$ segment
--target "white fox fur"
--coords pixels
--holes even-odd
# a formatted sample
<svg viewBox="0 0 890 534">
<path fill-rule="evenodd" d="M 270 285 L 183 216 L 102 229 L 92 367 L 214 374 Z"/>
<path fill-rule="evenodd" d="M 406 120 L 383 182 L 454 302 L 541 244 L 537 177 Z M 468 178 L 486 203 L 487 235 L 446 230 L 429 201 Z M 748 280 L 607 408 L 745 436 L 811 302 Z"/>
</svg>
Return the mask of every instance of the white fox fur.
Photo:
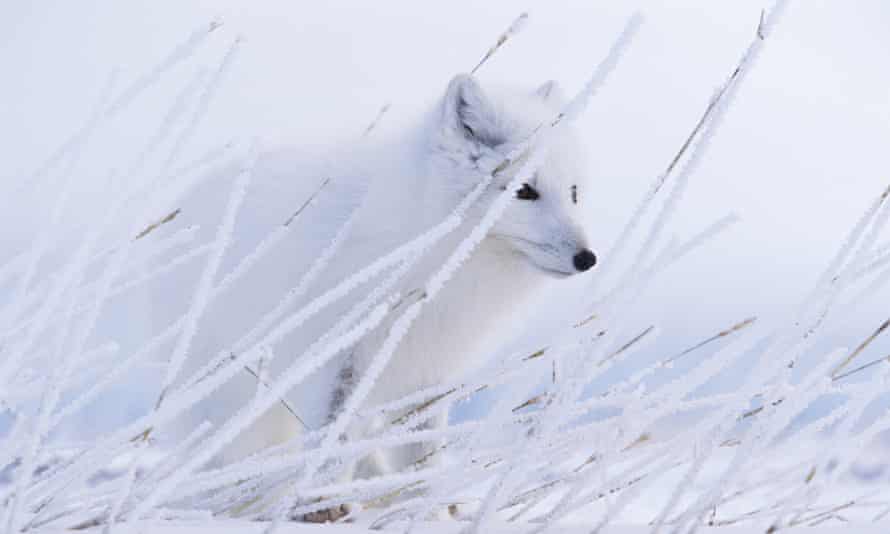
<svg viewBox="0 0 890 534">
<path fill-rule="evenodd" d="M 367 407 L 397 399 L 421 388 L 458 378 L 483 361 L 511 333 L 504 328 L 551 279 L 569 276 L 593 266 L 594 259 L 579 221 L 585 195 L 589 194 L 583 150 L 573 131 L 567 125 L 548 137 L 546 155 L 533 178 L 516 196 L 492 230 L 434 300 L 429 302 L 403 339 L 363 405 Z M 471 76 L 459 75 L 452 80 L 440 102 L 412 129 L 336 161 L 328 197 L 335 201 L 351 188 L 367 192 L 357 211 L 354 229 L 312 291 L 315 295 L 402 243 L 443 220 L 469 192 L 540 125 L 552 121 L 564 103 L 552 81 L 534 91 L 484 91 Z M 504 190 L 516 168 L 499 175 L 459 229 L 442 241 L 409 272 L 396 290 L 403 296 L 421 287 L 480 219 L 490 201 Z M 280 442 L 300 432 L 300 426 L 289 412 L 276 406 L 253 425 L 226 453 L 228 460 Z M 266 275 L 269 297 L 261 304 L 254 290 L 235 292 L 227 311 L 265 310 L 304 272 L 309 260 L 297 261 L 295 256 L 318 254 L 289 248 L 286 242 L 277 260 L 295 266 L 273 284 Z M 349 307 L 346 302 L 276 349 L 278 361 L 269 377 L 274 380 L 275 370 L 290 364 L 320 332 Z M 324 394 L 303 387 L 290 401 L 302 413 L 314 412 L 317 425 L 336 415 L 341 394 L 349 394 L 348 388 Z M 402 468 L 424 453 L 421 446 L 381 452 L 362 464 L 359 477 Z M 391 318 L 344 357 L 356 382 L 362 376 L 391 326 Z M 288 191 L 287 181 L 303 179 L 315 185 L 323 175 L 309 176 L 318 171 L 281 163 L 258 167 L 256 179 Z M 236 408 L 254 386 L 253 378 L 245 376 L 240 384 L 224 392 L 229 408 Z M 231 331 L 245 331 L 252 321 L 228 318 L 211 336 L 223 337 Z M 304 239 L 314 231 L 310 207 L 293 232 Z M 269 207 L 284 201 L 274 198 L 244 208 L 277 214 L 279 221 L 286 212 Z M 384 421 L 362 421 L 347 432 L 353 439 Z M 317 235 L 317 242 L 327 242 L 330 232 Z M 291 194 L 286 194 L 290 206 L 298 204 Z M 427 425 L 443 424 L 442 416 Z M 276 176 L 267 172 L 266 168 L 278 168 Z M 216 344 L 224 348 L 231 338 Z"/>
</svg>

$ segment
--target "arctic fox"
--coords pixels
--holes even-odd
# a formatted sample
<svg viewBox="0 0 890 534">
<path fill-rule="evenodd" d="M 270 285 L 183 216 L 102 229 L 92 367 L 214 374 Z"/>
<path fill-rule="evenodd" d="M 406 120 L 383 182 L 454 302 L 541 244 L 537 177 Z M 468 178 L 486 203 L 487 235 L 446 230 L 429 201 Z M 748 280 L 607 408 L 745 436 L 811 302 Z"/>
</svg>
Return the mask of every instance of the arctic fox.
<svg viewBox="0 0 890 534">
<path fill-rule="evenodd" d="M 583 149 L 571 127 L 563 124 L 547 138 L 547 150 L 534 175 L 512 192 L 514 198 L 489 233 L 435 299 L 429 302 L 407 332 L 364 403 L 365 408 L 397 399 L 422 388 L 453 380 L 482 363 L 487 355 L 504 342 L 504 325 L 527 307 L 526 303 L 551 280 L 590 270 L 597 263 L 580 220 L 585 198 L 590 193 Z M 458 75 L 451 80 L 443 97 L 415 126 L 351 159 L 361 161 L 331 177 L 331 184 L 347 182 L 366 192 L 354 216 L 353 229 L 313 290 L 321 291 L 354 272 L 387 251 L 424 232 L 448 216 L 459 202 L 540 126 L 551 121 L 565 104 L 556 83 L 548 82 L 536 90 L 484 90 L 471 75 Z M 351 384 L 361 378 L 389 331 L 392 322 L 384 323 L 341 358 L 338 384 L 321 400 L 316 390 L 294 403 L 299 412 L 317 411 L 318 425 L 336 416 Z M 458 229 L 440 242 L 406 274 L 395 290 L 405 297 L 422 288 L 432 272 L 441 266 L 457 245 L 478 222 L 492 199 L 503 193 L 517 169 L 511 167 L 497 176 Z M 280 442 L 300 432 L 301 426 L 288 411 L 276 406 L 253 425 L 226 453 L 228 460 Z M 377 452 L 353 467 L 348 476 L 368 477 L 405 468 L 426 453 L 430 444 Z M 265 176 L 262 164 L 255 170 L 256 180 L 281 181 L 284 185 L 309 171 L 278 163 L 276 177 Z M 402 415 L 394 412 L 389 419 L 354 423 L 347 433 L 352 440 Z M 285 347 L 275 347 L 276 358 L 290 364 L 306 347 L 290 339 Z M 246 283 L 249 290 L 224 309 L 239 311 L 254 308 L 255 291 Z M 280 195 L 271 195 L 257 210 L 268 214 Z M 216 335 L 224 335 L 235 326 L 230 320 L 227 326 L 213 328 Z M 445 424 L 444 414 L 425 424 L 429 427 Z M 292 264 L 287 248 L 280 260 Z M 279 294 L 291 285 L 281 282 Z"/>
<path fill-rule="evenodd" d="M 365 402 L 371 406 L 398 399 L 421 388 L 456 379 L 484 361 L 485 356 L 503 342 L 505 326 L 550 279 L 565 277 L 591 269 L 597 263 L 580 222 L 582 200 L 588 192 L 582 147 L 571 130 L 562 128 L 548 143 L 547 155 L 534 176 L 514 191 L 514 199 L 490 232 L 434 301 L 427 305 L 401 342 Z M 371 189 L 363 214 L 368 222 L 358 239 L 367 243 L 379 239 L 380 229 L 370 224 L 380 219 L 379 210 L 408 214 L 414 206 L 415 233 L 443 220 L 460 200 L 542 124 L 552 120 L 564 104 L 555 84 L 551 82 L 532 92 L 506 91 L 489 96 L 471 76 L 459 75 L 450 82 L 444 96 L 418 137 L 421 143 L 415 153 L 420 155 L 408 176 L 400 177 L 399 192 L 393 191 L 393 180 L 385 178 Z M 423 265 L 408 275 L 402 294 L 423 286 L 431 271 L 441 265 L 468 231 L 477 224 L 490 199 L 504 191 L 516 168 L 498 177 L 460 231 L 424 259 Z M 379 452 L 360 464 L 357 476 L 366 477 L 403 469 L 428 453 L 429 445 Z M 345 376 L 361 377 L 389 329 L 381 327 L 356 347 Z M 388 424 L 380 419 L 354 426 L 351 438 L 360 437 L 371 427 Z M 443 425 L 447 414 L 440 414 L 437 421 L 427 421 L 427 428 Z M 339 399 L 335 397 L 331 411 L 336 413 Z M 403 414 L 390 414 L 390 422 Z"/>
</svg>

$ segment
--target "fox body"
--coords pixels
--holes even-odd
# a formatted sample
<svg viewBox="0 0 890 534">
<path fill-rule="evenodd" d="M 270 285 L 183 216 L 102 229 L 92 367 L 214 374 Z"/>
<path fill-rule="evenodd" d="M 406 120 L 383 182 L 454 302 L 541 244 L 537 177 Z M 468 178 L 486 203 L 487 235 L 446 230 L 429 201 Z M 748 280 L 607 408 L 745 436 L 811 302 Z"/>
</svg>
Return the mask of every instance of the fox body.
<svg viewBox="0 0 890 534">
<path fill-rule="evenodd" d="M 589 270 L 596 262 L 580 222 L 584 195 L 588 193 L 583 152 L 573 130 L 561 127 L 547 142 L 546 154 L 533 177 L 518 189 L 502 216 L 437 297 L 427 304 L 406 333 L 363 404 L 368 407 L 395 400 L 422 388 L 457 379 L 479 364 L 503 341 L 505 327 L 525 310 L 527 302 L 553 279 Z M 564 103 L 555 84 L 549 83 L 534 91 L 485 92 L 473 78 L 462 74 L 452 80 L 440 102 L 419 127 L 395 144 L 396 158 L 386 151 L 375 166 L 368 193 L 356 216 L 355 230 L 341 250 L 349 258 L 343 276 L 444 219 L 458 203 L 541 125 L 554 118 Z M 432 272 L 441 267 L 456 245 L 479 221 L 491 199 L 504 191 L 517 168 L 499 174 L 459 229 L 428 252 L 399 284 L 400 295 L 407 298 L 421 290 Z M 390 330 L 392 319 L 361 340 L 347 358 L 334 393 L 327 400 L 327 419 L 336 415 L 351 387 L 366 371 Z M 359 464 L 357 475 L 364 477 L 402 469 L 426 454 L 431 444 L 380 451 Z M 281 409 L 258 426 L 269 443 L 282 438 L 281 429 L 294 427 L 293 418 Z M 403 414 L 396 413 L 351 425 L 349 438 L 359 438 Z M 428 428 L 443 424 L 448 414 L 440 413 L 425 423 Z"/>
<path fill-rule="evenodd" d="M 505 328 L 550 281 L 591 269 L 596 261 L 580 223 L 588 183 L 582 148 L 570 126 L 562 126 L 543 138 L 548 146 L 534 176 L 510 194 L 515 196 L 494 226 L 435 299 L 428 302 L 408 330 L 363 404 L 365 408 L 398 399 L 419 389 L 456 379 L 478 365 L 504 340 Z M 450 82 L 442 99 L 413 127 L 338 161 L 330 182 L 364 191 L 347 236 L 312 291 L 321 292 L 406 241 L 421 234 L 447 217 L 468 193 L 541 125 L 553 120 L 564 103 L 552 81 L 535 90 L 485 91 L 472 76 L 459 75 Z M 318 425 L 336 416 L 352 385 L 365 373 L 395 320 L 388 319 L 343 356 L 324 395 L 315 390 L 291 401 L 298 411 L 315 412 Z M 479 222 L 491 200 L 503 193 L 517 169 L 515 164 L 495 178 L 459 228 L 440 241 L 410 269 L 394 289 L 406 300 L 419 293 L 432 273 L 439 269 L 461 241 Z M 301 425 L 290 412 L 276 405 L 246 431 L 226 452 L 227 461 L 285 440 L 300 432 Z M 405 447 L 376 453 L 358 465 L 358 477 L 402 469 L 424 453 L 424 447 Z M 310 172 L 285 162 L 255 169 L 256 180 L 287 184 Z M 315 332 L 303 340 L 288 339 L 276 351 L 279 368 L 292 363 L 324 327 L 315 324 Z M 353 424 L 346 434 L 355 439 L 401 415 L 395 412 L 385 417 Z M 254 377 L 244 377 L 241 385 L 226 394 L 231 409 L 243 404 L 255 385 Z M 230 309 L 268 308 L 268 303 L 254 304 L 255 290 L 232 296 Z M 271 285 L 270 294 L 281 294 L 293 284 L 293 273 Z M 271 200 L 255 207 L 260 213 L 274 212 L 269 206 L 285 195 L 266 194 Z M 293 252 L 284 245 L 279 260 L 294 266 Z M 311 208 L 294 224 L 312 229 Z M 240 324 L 232 319 L 224 326 L 212 329 L 220 335 Z M 442 425 L 448 415 L 439 413 L 426 426 Z M 337 318 L 350 307 L 345 304 L 328 314 Z M 339 189 L 327 193 L 333 198 L 341 194 Z M 402 315 L 398 308 L 390 317 Z"/>
</svg>

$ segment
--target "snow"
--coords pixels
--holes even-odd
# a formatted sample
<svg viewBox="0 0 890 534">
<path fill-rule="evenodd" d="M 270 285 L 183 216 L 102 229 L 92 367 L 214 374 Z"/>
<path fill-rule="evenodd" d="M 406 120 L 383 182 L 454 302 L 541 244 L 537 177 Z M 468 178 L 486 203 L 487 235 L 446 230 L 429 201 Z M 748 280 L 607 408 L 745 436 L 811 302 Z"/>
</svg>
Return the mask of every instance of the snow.
<svg viewBox="0 0 890 534">
<path fill-rule="evenodd" d="M 263 532 L 264 526 L 253 522 L 235 521 L 224 523 L 206 523 L 202 526 L 186 522 L 156 522 L 134 523 L 119 531 L 127 534 L 258 534 Z M 320 533 L 343 534 L 357 534 L 371 532 L 405 532 L 406 524 L 378 530 L 369 530 L 363 526 L 353 525 L 319 525 L 285 524 L 277 531 L 283 534 L 307 534 Z M 839 526 L 824 526 L 791 528 L 783 531 L 793 533 L 797 532 L 809 534 L 881 534 L 886 532 L 882 526 L 866 523 L 852 523 Z M 427 534 L 459 534 L 464 527 L 451 523 L 422 523 L 413 526 L 412 532 Z M 647 526 L 609 526 L 602 529 L 598 534 L 650 534 L 651 528 Z M 529 527 L 503 524 L 486 525 L 485 533 L 496 534 L 526 533 Z M 751 534 L 751 527 L 735 527 L 703 528 L 698 531 L 704 534 Z M 556 534 L 589 534 L 589 527 L 578 526 L 574 527 L 568 526 L 551 530 Z M 97 527 L 81 530 L 86 533 L 101 532 Z M 47 534 L 60 534 L 68 531 L 46 530 Z"/>
</svg>

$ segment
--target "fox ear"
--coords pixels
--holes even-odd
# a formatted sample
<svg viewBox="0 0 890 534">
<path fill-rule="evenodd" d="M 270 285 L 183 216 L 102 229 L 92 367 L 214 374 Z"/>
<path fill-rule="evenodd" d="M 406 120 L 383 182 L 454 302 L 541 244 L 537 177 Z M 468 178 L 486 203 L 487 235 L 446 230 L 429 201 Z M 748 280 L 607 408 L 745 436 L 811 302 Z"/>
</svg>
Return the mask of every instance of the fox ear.
<svg viewBox="0 0 890 534">
<path fill-rule="evenodd" d="M 547 104 L 558 105 L 564 104 L 565 98 L 559 85 L 555 80 L 550 80 L 541 85 L 533 92 L 534 96 L 538 98 Z"/>
<path fill-rule="evenodd" d="M 457 137 L 467 139 L 491 147 L 501 144 L 505 139 L 499 128 L 496 111 L 478 83 L 471 75 L 461 74 L 454 77 L 449 84 L 444 98 L 443 109 L 443 126 Z"/>
</svg>

